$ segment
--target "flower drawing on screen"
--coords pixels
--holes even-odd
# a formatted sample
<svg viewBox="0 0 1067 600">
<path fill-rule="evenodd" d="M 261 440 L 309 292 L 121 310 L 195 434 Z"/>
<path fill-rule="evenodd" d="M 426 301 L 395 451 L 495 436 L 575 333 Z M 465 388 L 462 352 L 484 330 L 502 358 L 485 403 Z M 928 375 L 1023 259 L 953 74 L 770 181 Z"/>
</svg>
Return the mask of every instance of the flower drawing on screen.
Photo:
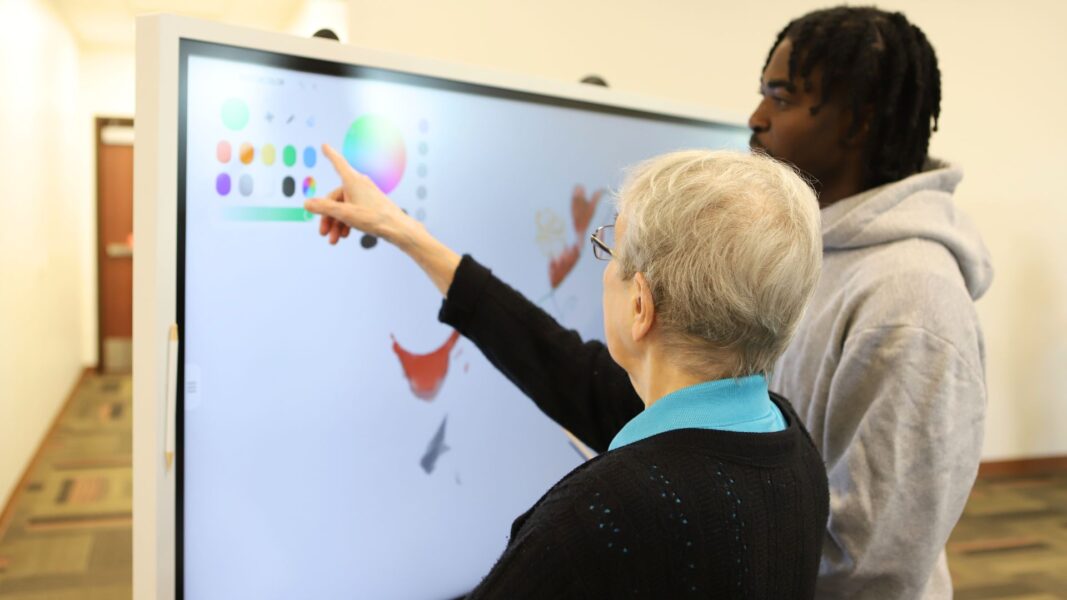
<svg viewBox="0 0 1067 600">
<path fill-rule="evenodd" d="M 535 239 L 543 255 L 550 259 L 559 254 L 566 243 L 566 226 L 562 219 L 555 211 L 546 208 L 538 211 L 535 218 L 537 231 Z"/>
<path fill-rule="evenodd" d="M 451 351 L 459 339 L 458 331 L 453 331 L 444 344 L 427 354 L 416 354 L 406 349 L 399 344 L 394 335 L 392 348 L 400 362 L 405 376 L 414 395 L 427 402 L 433 401 L 440 389 L 448 373 Z"/>
<path fill-rule="evenodd" d="M 604 189 L 597 189 L 588 199 L 585 188 L 581 185 L 576 185 L 572 194 L 571 207 L 572 222 L 575 235 L 575 240 L 549 261 L 549 281 L 553 290 L 557 289 L 574 268 L 586 243 L 585 237 L 599 202 L 604 193 Z"/>
</svg>

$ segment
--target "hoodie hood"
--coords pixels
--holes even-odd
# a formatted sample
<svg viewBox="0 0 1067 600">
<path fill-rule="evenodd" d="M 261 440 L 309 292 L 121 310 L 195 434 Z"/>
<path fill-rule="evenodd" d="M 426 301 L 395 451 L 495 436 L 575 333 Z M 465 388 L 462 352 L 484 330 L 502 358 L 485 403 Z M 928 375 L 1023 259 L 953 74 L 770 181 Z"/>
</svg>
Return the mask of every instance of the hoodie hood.
<svg viewBox="0 0 1067 600">
<path fill-rule="evenodd" d="M 979 299 L 991 285 L 993 272 L 989 253 L 972 222 L 954 204 L 952 195 L 963 176 L 961 168 L 930 158 L 922 171 L 904 179 L 881 186 L 842 200 L 822 210 L 822 228 L 824 252 L 862 248 L 916 238 L 935 242 L 943 246 L 954 256 L 972 299 Z"/>
</svg>

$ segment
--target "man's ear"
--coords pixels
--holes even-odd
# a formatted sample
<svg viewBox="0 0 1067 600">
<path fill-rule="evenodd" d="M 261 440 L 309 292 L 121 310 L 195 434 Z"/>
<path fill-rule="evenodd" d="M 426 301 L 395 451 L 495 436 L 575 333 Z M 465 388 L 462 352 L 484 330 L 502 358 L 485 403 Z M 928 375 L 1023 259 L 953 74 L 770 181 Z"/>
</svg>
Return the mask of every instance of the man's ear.
<svg viewBox="0 0 1067 600">
<path fill-rule="evenodd" d="M 631 281 L 632 332 L 631 330 L 632 339 L 636 342 L 645 338 L 649 333 L 655 320 L 655 309 L 651 289 L 643 273 L 637 271 Z"/>
<path fill-rule="evenodd" d="M 858 147 L 862 147 L 866 144 L 870 129 L 876 114 L 876 107 L 873 105 L 867 105 L 860 110 L 859 114 L 855 118 L 858 120 L 845 119 L 845 127 L 842 136 L 847 146 Z M 855 123 L 856 127 L 855 132 L 850 131 Z"/>
</svg>

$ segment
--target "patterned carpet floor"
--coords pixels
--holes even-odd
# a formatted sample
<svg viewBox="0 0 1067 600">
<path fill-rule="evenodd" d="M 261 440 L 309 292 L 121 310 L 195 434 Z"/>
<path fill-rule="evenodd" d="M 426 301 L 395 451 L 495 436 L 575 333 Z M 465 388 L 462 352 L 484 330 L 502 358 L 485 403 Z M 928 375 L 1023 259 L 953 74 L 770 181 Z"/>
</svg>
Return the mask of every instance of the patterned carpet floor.
<svg viewBox="0 0 1067 600">
<path fill-rule="evenodd" d="M 1020 600 L 1042 600 L 1067 599 L 1067 472 L 1042 476 L 990 478 L 979 480 L 974 487 L 963 516 L 953 533 L 948 547 L 950 567 L 954 579 L 956 600 L 979 600 L 1009 598 Z"/>
<path fill-rule="evenodd" d="M 91 374 L 82 381 L 52 434 L 47 438 L 21 489 L 17 490 L 6 522 L 0 522 L 0 600 L 105 600 L 131 598 L 131 512 L 132 490 L 131 457 L 131 377 Z M 948 554 L 958 600 L 1067 600 L 1067 472 L 1038 477 L 982 479 L 976 484 L 963 516 L 950 541 Z"/>
<path fill-rule="evenodd" d="M 131 598 L 132 594 L 132 478 L 131 467 L 132 445 L 132 385 L 130 376 L 90 375 L 83 380 L 50 436 L 46 439 L 35 464 L 31 468 L 23 487 L 16 491 L 7 523 L 0 523 L 0 597 L 4 600 L 86 600 Z"/>
</svg>

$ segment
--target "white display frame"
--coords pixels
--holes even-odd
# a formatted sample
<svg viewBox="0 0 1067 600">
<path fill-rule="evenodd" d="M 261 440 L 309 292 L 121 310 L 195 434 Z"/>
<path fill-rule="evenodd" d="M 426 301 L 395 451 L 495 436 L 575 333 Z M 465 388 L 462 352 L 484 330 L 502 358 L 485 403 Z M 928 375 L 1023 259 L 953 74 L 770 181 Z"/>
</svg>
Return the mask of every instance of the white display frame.
<svg viewBox="0 0 1067 600">
<path fill-rule="evenodd" d="M 134 485 L 133 514 L 133 598 L 174 599 L 176 592 L 176 547 L 177 465 L 166 458 L 169 331 L 177 321 L 179 110 L 180 40 L 194 40 L 420 75 L 631 110 L 738 127 L 744 126 L 744 120 L 725 112 L 694 107 L 595 86 L 549 80 L 354 47 L 329 40 L 295 37 L 171 15 L 156 15 L 137 18 L 134 210 L 134 410 L 133 453 Z"/>
</svg>

